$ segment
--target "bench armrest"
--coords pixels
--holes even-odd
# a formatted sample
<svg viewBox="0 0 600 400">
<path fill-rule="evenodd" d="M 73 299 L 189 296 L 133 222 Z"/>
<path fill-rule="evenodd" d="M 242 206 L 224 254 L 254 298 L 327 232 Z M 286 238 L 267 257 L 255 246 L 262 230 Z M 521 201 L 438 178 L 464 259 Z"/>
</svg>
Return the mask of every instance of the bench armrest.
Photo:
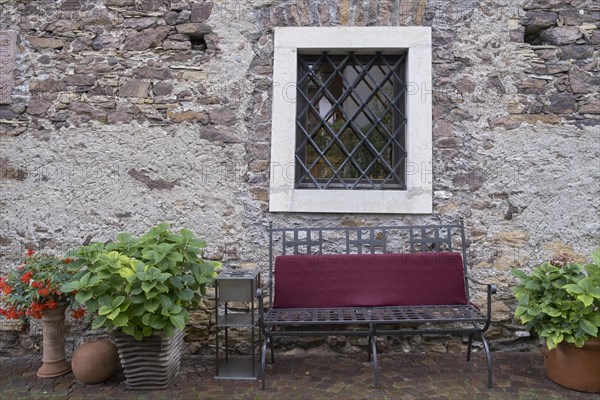
<svg viewBox="0 0 600 400">
<path fill-rule="evenodd" d="M 497 292 L 497 288 L 496 284 L 490 284 L 483 282 L 477 280 L 468 275 L 467 274 L 467 279 L 472 282 L 479 285 L 486 286 L 487 286 L 487 289 L 490 294 L 496 294 Z"/>
<path fill-rule="evenodd" d="M 486 319 L 485 325 L 482 329 L 483 333 L 488 329 L 491 322 L 492 307 L 491 304 L 491 295 L 497 293 L 497 288 L 496 284 L 490 284 L 486 283 L 476 280 L 468 275 L 467 274 L 467 279 L 472 282 L 479 285 L 486 286 L 487 296 Z"/>
</svg>

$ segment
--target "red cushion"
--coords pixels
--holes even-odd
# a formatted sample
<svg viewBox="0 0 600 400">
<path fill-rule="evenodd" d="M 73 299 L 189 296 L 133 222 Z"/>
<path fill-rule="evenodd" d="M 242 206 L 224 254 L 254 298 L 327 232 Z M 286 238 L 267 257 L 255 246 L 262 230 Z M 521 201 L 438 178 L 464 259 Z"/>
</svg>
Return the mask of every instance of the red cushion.
<svg viewBox="0 0 600 400">
<path fill-rule="evenodd" d="M 466 304 L 462 258 L 459 253 L 439 253 L 375 254 L 359 254 L 278 256 L 275 262 L 275 281 L 274 308 L 285 308 L 364 307 L 398 305 L 396 306 Z"/>
</svg>

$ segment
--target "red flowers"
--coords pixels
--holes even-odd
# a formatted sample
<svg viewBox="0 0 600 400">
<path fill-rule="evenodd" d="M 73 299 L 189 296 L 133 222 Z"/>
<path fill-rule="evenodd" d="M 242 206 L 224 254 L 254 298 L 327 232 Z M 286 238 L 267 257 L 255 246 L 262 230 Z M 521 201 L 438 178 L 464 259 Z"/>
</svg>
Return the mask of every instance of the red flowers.
<svg viewBox="0 0 600 400">
<path fill-rule="evenodd" d="M 4 293 L 5 295 L 9 295 L 13 290 L 13 288 L 7 283 L 6 282 L 4 278 L 0 278 L 0 293 Z"/>
<path fill-rule="evenodd" d="M 83 308 L 73 309 L 72 314 L 73 318 L 78 319 L 83 318 L 85 315 L 85 309 Z"/>
<path fill-rule="evenodd" d="M 28 284 L 30 281 L 33 275 L 34 274 L 30 271 L 29 271 L 25 273 L 20 279 L 23 284 Z"/>
<path fill-rule="evenodd" d="M 66 266 L 74 260 L 67 258 L 59 258 L 52 255 L 37 253 L 33 250 L 29 249 L 22 265 L 8 272 L 8 274 L 0 277 L 0 315 L 10 319 L 15 319 L 27 317 L 40 318 L 43 310 L 55 309 L 70 303 L 72 295 L 68 293 L 62 293 L 60 289 L 63 284 L 69 281 L 73 274 Z M 81 310 L 78 314 L 82 314 Z"/>
<path fill-rule="evenodd" d="M 35 318 L 40 319 L 42 316 L 41 311 L 45 309 L 44 305 L 39 303 L 32 303 L 30 309 L 28 312 L 29 314 L 26 313 L 26 315 L 30 315 Z"/>
<path fill-rule="evenodd" d="M 7 310 L 0 308 L 0 315 L 1 315 L 5 316 L 7 320 L 13 319 L 17 319 L 25 315 L 24 314 L 23 312 L 14 307 L 9 307 Z"/>
<path fill-rule="evenodd" d="M 44 303 L 44 305 L 46 309 L 54 309 L 58 307 L 59 305 L 60 304 L 53 299 L 51 299 Z"/>
</svg>

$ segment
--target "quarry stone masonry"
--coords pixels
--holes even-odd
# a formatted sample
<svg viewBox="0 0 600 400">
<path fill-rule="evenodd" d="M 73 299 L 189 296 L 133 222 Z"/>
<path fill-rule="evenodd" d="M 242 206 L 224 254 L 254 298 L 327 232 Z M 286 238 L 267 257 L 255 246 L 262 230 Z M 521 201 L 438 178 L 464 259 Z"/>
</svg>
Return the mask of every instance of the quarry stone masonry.
<svg viewBox="0 0 600 400">
<path fill-rule="evenodd" d="M 198 1 L 188 0 L 0 0 L 0 241 L 0 273 L 17 266 L 25 248 L 41 249 L 60 254 L 89 240 L 107 241 L 123 230 L 139 235 L 161 220 L 190 229 L 208 242 L 206 257 L 237 268 L 261 268 L 267 263 L 267 225 L 281 226 L 406 224 L 464 220 L 470 242 L 468 261 L 475 279 L 498 284 L 490 337 L 494 349 L 528 348 L 534 343 L 511 316 L 516 303 L 511 293 L 511 267 L 527 269 L 561 251 L 582 259 L 599 243 L 600 233 L 600 6 L 594 0 L 287 0 Z M 433 45 L 433 86 L 413 95 L 433 98 L 433 163 L 411 172 L 433 180 L 433 215 L 376 215 L 268 213 L 270 177 L 285 172 L 270 162 L 272 97 L 286 95 L 295 82 L 273 82 L 273 28 L 287 26 L 431 26 Z M 194 314 L 185 333 L 190 352 L 213 352 L 214 300 L 210 291 L 203 308 Z M 19 333 L 20 325 L 0 320 L 1 354 L 31 351 L 41 334 L 35 322 L 28 333 Z M 382 348 L 396 347 L 408 350 L 460 351 L 465 348 L 460 338 L 436 339 L 417 337 L 409 339 L 390 339 L 379 343 Z M 338 351 L 352 352 L 367 344 L 360 339 L 342 337 L 301 342 L 301 346 L 327 345 Z M 69 345 L 79 344 L 88 326 L 70 320 Z M 246 338 L 235 337 L 238 352 L 249 352 Z M 285 342 L 284 349 L 300 345 Z"/>
</svg>

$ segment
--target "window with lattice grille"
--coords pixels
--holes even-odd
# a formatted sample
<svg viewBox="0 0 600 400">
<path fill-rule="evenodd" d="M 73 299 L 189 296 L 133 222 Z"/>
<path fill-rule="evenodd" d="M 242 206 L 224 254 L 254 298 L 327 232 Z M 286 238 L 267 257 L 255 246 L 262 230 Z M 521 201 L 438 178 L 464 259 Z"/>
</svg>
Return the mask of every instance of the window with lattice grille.
<svg viewBox="0 0 600 400">
<path fill-rule="evenodd" d="M 322 53 L 316 55 L 298 54 L 296 140 L 296 160 L 295 183 L 297 188 L 338 189 L 405 189 L 405 129 L 406 123 L 405 100 L 406 91 L 405 76 L 405 54 L 383 54 L 379 52 L 367 55 L 351 52 L 341 55 Z"/>
<path fill-rule="evenodd" d="M 408 214 L 432 213 L 432 144 L 431 27 L 276 27 L 274 37 L 273 90 L 271 143 L 271 165 L 269 191 L 269 211 L 277 212 Z"/>
</svg>

